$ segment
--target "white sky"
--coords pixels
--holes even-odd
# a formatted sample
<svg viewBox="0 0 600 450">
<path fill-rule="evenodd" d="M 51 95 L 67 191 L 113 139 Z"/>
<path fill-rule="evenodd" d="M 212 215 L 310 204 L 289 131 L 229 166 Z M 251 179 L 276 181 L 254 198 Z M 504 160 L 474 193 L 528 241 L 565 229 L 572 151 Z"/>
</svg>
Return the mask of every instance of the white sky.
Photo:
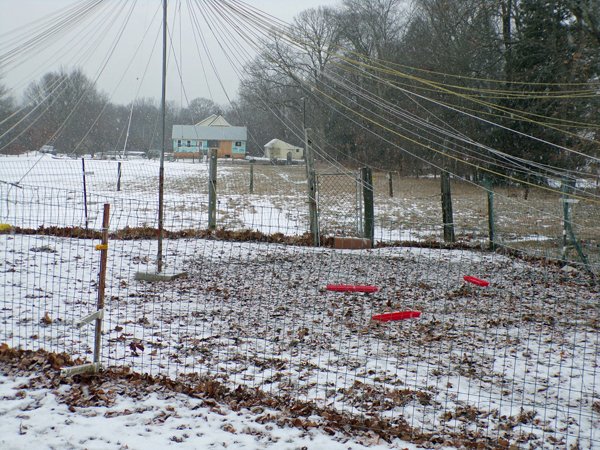
<svg viewBox="0 0 600 450">
<path fill-rule="evenodd" d="M 38 81 L 45 73 L 64 67 L 67 71 L 80 66 L 89 78 L 96 79 L 98 88 L 109 95 L 114 103 L 127 104 L 138 97 L 153 97 L 158 101 L 161 95 L 161 70 L 162 36 L 160 30 L 162 18 L 162 0 L 107 0 L 105 6 L 86 18 L 77 26 L 55 39 L 43 39 L 43 48 L 36 46 L 34 52 L 18 53 L 7 63 L 1 56 L 48 26 L 40 26 L 40 20 L 83 0 L 0 0 L 0 80 L 18 100 L 31 81 Z M 187 5 L 200 3 L 206 5 L 207 1 L 169 0 L 169 27 L 177 59 L 181 60 L 182 84 L 174 60 L 170 58 L 167 80 L 167 98 L 185 106 L 189 100 L 198 97 L 209 98 L 220 104 L 227 104 L 227 98 L 218 80 L 222 80 L 226 92 L 232 98 L 236 98 L 239 81 L 239 77 L 205 23 L 203 31 L 208 47 L 217 67 L 218 79 L 208 61 L 197 33 L 195 39 Z M 289 22 L 301 11 L 321 5 L 335 6 L 342 0 L 245 0 L 251 5 L 273 16 Z M 128 8 L 135 3 L 135 9 L 115 50 L 106 63 L 106 59 L 119 32 L 119 28 L 126 18 Z M 109 16 L 108 12 L 124 6 L 118 15 Z M 242 55 L 234 61 L 236 68 L 241 68 Z M 242 48 L 235 42 L 229 41 L 234 48 Z M 173 19 L 179 7 L 182 14 Z M 247 29 L 244 23 L 239 22 L 240 29 Z M 241 41 L 239 36 L 232 33 L 237 41 Z M 222 46 L 226 41 L 220 38 Z"/>
</svg>

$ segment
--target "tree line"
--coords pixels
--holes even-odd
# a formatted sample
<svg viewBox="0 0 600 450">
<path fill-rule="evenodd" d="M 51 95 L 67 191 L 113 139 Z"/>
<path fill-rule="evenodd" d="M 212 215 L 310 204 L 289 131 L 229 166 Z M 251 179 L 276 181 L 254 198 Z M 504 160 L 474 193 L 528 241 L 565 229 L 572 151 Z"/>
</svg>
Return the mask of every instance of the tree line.
<svg viewBox="0 0 600 450">
<path fill-rule="evenodd" d="M 351 164 L 367 164 L 412 173 L 431 172 L 433 166 L 467 176 L 477 176 L 479 166 L 493 166 L 495 172 L 518 172 L 521 177 L 530 172 L 539 172 L 542 165 L 581 170 L 598 170 L 592 157 L 600 156 L 598 141 L 600 78 L 600 2 L 593 0 L 415 0 L 410 3 L 400 0 L 344 0 L 338 7 L 310 9 L 300 14 L 294 21 L 297 43 L 275 37 L 247 68 L 247 76 L 240 88 L 240 102 L 244 107 L 262 111 L 265 116 L 275 114 L 288 124 L 301 124 L 307 114 L 309 125 L 321 136 L 322 150 L 328 157 Z M 260 113 L 248 118 L 262 133 L 286 136 L 291 130 L 280 122 L 270 124 L 273 130 L 257 125 L 267 123 Z M 428 126 L 415 131 L 415 117 Z M 443 129 L 444 133 L 430 131 L 433 126 Z M 526 160 L 513 159 L 508 165 L 505 155 Z M 413 117 L 412 122 L 404 121 L 407 113 Z"/>
<path fill-rule="evenodd" d="M 0 116 L 10 118 L 0 127 L 0 134 L 6 134 L 0 141 L 0 147 L 3 153 L 16 154 L 37 149 L 46 144 L 52 145 L 58 152 L 75 156 L 84 154 L 99 155 L 105 154 L 118 155 L 135 151 L 154 155 L 161 147 L 161 120 L 160 101 L 153 98 L 140 98 L 128 105 L 113 104 L 106 94 L 100 91 L 80 68 L 69 71 L 62 69 L 44 75 L 40 80 L 32 83 L 26 88 L 22 105 L 18 105 L 7 93 L 6 89 L 0 90 Z M 221 112 L 221 107 L 212 101 L 204 98 L 195 98 L 184 108 L 177 108 L 173 102 L 167 102 L 166 114 L 167 130 L 171 130 L 172 124 L 195 123 L 210 115 Z"/>
<path fill-rule="evenodd" d="M 342 0 L 338 6 L 305 10 L 294 19 L 291 35 L 273 31 L 254 60 L 246 64 L 236 100 L 225 107 L 199 97 L 182 109 L 168 102 L 166 116 L 168 131 L 174 123 L 192 124 L 214 113 L 223 113 L 231 123 L 249 127 L 249 154 L 260 155 L 264 144 L 275 137 L 303 147 L 303 126 L 312 128 L 319 144 L 319 158 L 333 159 L 349 165 L 366 164 L 415 174 L 431 172 L 432 167 L 447 168 L 464 176 L 476 176 L 479 167 L 490 166 L 496 171 L 513 172 L 516 163 L 505 164 L 505 154 L 518 159 L 525 169 L 546 165 L 579 170 L 597 170 L 592 157 L 599 157 L 598 130 L 600 79 L 600 3 L 595 0 L 413 0 Z M 0 146 L 3 152 L 19 153 L 51 142 L 57 149 L 74 154 L 160 149 L 159 101 L 149 98 L 137 99 L 132 105 L 115 105 L 79 70 L 50 72 L 27 88 L 21 105 L 0 89 Z"/>
</svg>

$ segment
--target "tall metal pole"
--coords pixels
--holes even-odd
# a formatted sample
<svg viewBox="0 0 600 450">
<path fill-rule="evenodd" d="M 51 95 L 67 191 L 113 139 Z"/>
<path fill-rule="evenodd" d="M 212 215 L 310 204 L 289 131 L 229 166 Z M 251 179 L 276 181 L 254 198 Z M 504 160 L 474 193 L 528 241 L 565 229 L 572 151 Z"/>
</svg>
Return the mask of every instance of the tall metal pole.
<svg viewBox="0 0 600 450">
<path fill-rule="evenodd" d="M 162 65 L 162 87 L 161 104 L 162 122 L 161 145 L 159 176 L 159 197 L 158 226 L 158 239 L 157 262 L 157 273 L 162 272 L 163 260 L 163 243 L 164 193 L 164 156 L 165 152 L 166 106 L 166 69 L 167 29 L 167 0 L 163 0 L 163 42 Z"/>
</svg>

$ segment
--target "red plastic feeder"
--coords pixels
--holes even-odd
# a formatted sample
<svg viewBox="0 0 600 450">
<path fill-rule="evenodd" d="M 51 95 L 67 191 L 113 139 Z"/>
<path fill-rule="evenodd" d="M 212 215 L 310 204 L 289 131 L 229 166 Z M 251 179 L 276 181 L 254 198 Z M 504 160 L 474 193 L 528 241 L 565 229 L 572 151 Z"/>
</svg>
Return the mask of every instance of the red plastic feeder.
<svg viewBox="0 0 600 450">
<path fill-rule="evenodd" d="M 469 283 L 477 285 L 477 286 L 486 287 L 490 284 L 489 282 L 472 276 L 463 276 L 464 280 Z"/>
<path fill-rule="evenodd" d="M 374 293 L 378 291 L 378 287 L 374 286 L 366 285 L 354 285 L 334 284 L 330 284 L 325 288 L 329 291 L 342 292 L 351 292 L 370 293 Z"/>
<path fill-rule="evenodd" d="M 395 321 L 416 318 L 420 317 L 421 313 L 420 311 L 407 311 L 402 311 L 380 314 L 372 316 L 372 320 L 380 321 L 382 322 Z"/>
</svg>

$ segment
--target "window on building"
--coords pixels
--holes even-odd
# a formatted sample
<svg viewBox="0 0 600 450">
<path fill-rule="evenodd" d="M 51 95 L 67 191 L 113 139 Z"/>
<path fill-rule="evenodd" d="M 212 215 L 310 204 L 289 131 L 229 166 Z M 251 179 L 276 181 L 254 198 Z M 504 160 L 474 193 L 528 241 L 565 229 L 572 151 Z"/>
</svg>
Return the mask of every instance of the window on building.
<svg viewBox="0 0 600 450">
<path fill-rule="evenodd" d="M 177 146 L 180 147 L 181 147 L 181 140 L 178 140 L 177 142 Z"/>
<path fill-rule="evenodd" d="M 187 147 L 191 147 L 191 141 L 189 140 L 187 140 Z"/>
<path fill-rule="evenodd" d="M 236 141 L 235 144 L 236 147 L 240 147 L 242 146 L 242 142 L 240 141 Z"/>
</svg>

